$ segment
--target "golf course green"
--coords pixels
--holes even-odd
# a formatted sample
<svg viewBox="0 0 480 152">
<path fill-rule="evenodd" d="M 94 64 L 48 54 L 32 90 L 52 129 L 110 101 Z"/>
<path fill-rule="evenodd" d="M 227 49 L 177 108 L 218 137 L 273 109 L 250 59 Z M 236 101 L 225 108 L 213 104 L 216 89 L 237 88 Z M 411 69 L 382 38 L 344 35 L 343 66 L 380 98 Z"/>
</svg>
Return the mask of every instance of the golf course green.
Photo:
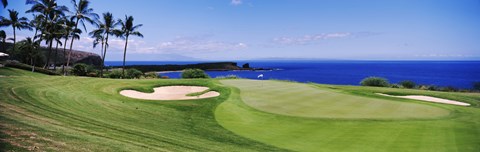
<svg viewBox="0 0 480 152">
<path fill-rule="evenodd" d="M 289 83 L 277 81 L 241 80 L 226 80 L 220 82 L 231 86 L 238 87 L 241 91 L 241 98 L 246 104 L 259 110 L 277 114 L 303 117 L 324 118 L 354 118 L 377 119 L 386 118 L 384 119 L 399 118 L 432 118 L 445 116 L 449 115 L 449 111 L 442 108 L 408 102 L 401 102 L 383 99 L 364 97 L 342 93 L 337 90 L 324 88 L 320 89 L 307 84 L 295 83 Z"/>
<path fill-rule="evenodd" d="M 409 100 L 383 97 L 373 95 L 377 92 L 403 94 L 421 94 L 445 97 L 478 103 L 479 98 L 478 94 L 469 94 L 434 92 L 382 88 L 301 84 L 289 82 L 269 81 L 261 82 L 250 80 L 222 80 L 223 84 L 239 87 L 231 92 L 230 98 L 217 107 L 215 116 L 219 123 L 226 128 L 242 136 L 278 147 L 298 151 L 478 151 L 480 147 L 480 112 L 478 108 L 420 102 Z M 331 95 L 306 97 L 303 95 L 314 92 L 315 88 L 325 92 L 333 93 L 336 98 L 332 99 Z M 430 112 L 403 109 L 407 107 L 426 110 Z M 395 119 L 411 117 L 418 113 L 418 117 L 411 119 Z M 304 111 L 294 106 L 310 107 Z M 450 111 L 450 115 L 445 117 L 445 110 Z M 316 119 L 305 115 L 308 114 L 315 115 Z M 430 119 L 416 119 L 421 117 L 430 117 Z M 298 92 L 294 89 L 300 89 L 307 92 Z M 365 106 L 360 102 L 364 102 L 372 106 Z M 371 110 L 358 110 L 357 108 L 366 108 Z M 351 105 L 335 102 L 347 102 Z M 290 108 L 281 108 L 281 104 Z M 396 112 L 380 113 L 392 110 Z M 363 97 L 352 97 L 352 95 L 363 96 Z M 282 97 L 267 97 L 279 95 Z M 320 112 L 326 110 L 332 113 Z M 306 102 L 302 100 L 309 100 L 312 102 Z M 405 114 L 405 112 L 414 114 Z"/>
<path fill-rule="evenodd" d="M 30 150 L 47 151 L 436 151 L 478 151 L 480 147 L 480 93 L 458 93 L 386 88 L 309 84 L 269 80 L 261 81 L 240 79 L 236 80 L 218 79 L 151 79 L 129 80 L 77 77 L 49 76 L 12 68 L 0 68 L 0 151 L 26 151 Z M 143 92 L 153 92 L 153 88 L 173 85 L 196 86 L 204 86 L 221 94 L 217 97 L 191 100 L 162 101 L 134 99 L 118 94 L 123 90 L 135 90 Z M 396 95 L 425 95 L 471 103 L 470 107 L 434 103 L 375 95 L 381 93 Z"/>
</svg>

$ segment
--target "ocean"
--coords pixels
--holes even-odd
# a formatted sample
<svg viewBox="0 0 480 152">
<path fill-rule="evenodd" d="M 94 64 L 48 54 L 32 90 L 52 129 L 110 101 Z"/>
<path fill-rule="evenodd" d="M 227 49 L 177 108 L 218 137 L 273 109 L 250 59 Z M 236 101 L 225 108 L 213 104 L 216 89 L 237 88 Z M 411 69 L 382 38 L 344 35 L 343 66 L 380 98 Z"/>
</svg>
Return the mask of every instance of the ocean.
<svg viewBox="0 0 480 152">
<path fill-rule="evenodd" d="M 383 77 L 389 80 L 390 83 L 397 83 L 403 80 L 410 80 L 420 84 L 442 86 L 451 86 L 465 89 L 472 88 L 474 82 L 480 82 L 480 61 L 235 61 L 240 66 L 245 63 L 249 63 L 251 67 L 276 69 L 269 71 L 207 71 L 207 74 L 214 78 L 219 76 L 236 75 L 242 78 L 257 79 L 258 75 L 263 74 L 265 79 L 271 79 L 288 80 L 300 82 L 311 82 L 327 84 L 352 85 L 359 85 L 359 82 L 366 77 L 373 76 Z M 127 65 L 150 65 L 173 64 L 185 64 L 200 63 L 200 61 L 196 62 L 166 62 L 144 61 L 128 61 Z M 160 75 L 172 78 L 180 78 L 180 72 L 173 72 L 169 73 L 163 73 Z M 121 61 L 110 61 L 105 64 L 113 66 L 122 64 Z"/>
</svg>

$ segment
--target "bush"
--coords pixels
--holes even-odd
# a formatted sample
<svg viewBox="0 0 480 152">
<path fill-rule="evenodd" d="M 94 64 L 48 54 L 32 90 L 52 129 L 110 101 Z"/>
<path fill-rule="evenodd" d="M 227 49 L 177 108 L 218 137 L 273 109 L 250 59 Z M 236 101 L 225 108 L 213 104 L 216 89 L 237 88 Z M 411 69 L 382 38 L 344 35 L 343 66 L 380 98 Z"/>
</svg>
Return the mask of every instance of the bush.
<svg viewBox="0 0 480 152">
<path fill-rule="evenodd" d="M 157 73 L 153 72 L 147 72 L 149 73 L 145 73 L 144 77 L 145 75 L 145 78 L 150 79 L 156 79 L 160 77 Z"/>
<path fill-rule="evenodd" d="M 226 76 L 218 76 L 215 78 L 220 79 L 239 79 L 240 77 L 236 75 L 228 75 Z"/>
<path fill-rule="evenodd" d="M 389 83 L 387 79 L 379 77 L 368 77 L 364 79 L 359 83 L 363 86 L 369 86 L 384 87 L 388 87 L 389 85 Z"/>
<path fill-rule="evenodd" d="M 199 69 L 185 69 L 182 74 L 182 78 L 187 79 L 204 78 L 209 78 L 209 77 L 203 70 Z"/>
<path fill-rule="evenodd" d="M 437 88 L 438 91 L 450 92 L 454 92 L 458 91 L 458 89 L 452 86 L 449 86 L 445 87 Z"/>
<path fill-rule="evenodd" d="M 72 69 L 72 73 L 77 76 L 86 76 L 88 72 L 89 68 L 89 66 L 83 63 L 77 63 L 79 64 L 75 64 Z"/>
<path fill-rule="evenodd" d="M 480 91 L 480 82 L 474 82 L 473 85 L 473 90 Z"/>
<path fill-rule="evenodd" d="M 412 81 L 408 80 L 404 80 L 406 81 L 401 81 L 400 84 L 402 86 L 405 88 L 409 88 L 410 89 L 415 87 L 416 85 L 416 83 Z"/>
<path fill-rule="evenodd" d="M 32 70 L 32 66 L 18 62 L 18 61 L 7 60 L 4 66 L 9 67 L 21 69 L 30 71 Z M 59 75 L 59 74 L 53 71 L 52 71 L 37 67 L 35 67 L 35 72 L 41 73 L 49 75 Z"/>
<path fill-rule="evenodd" d="M 118 79 L 122 77 L 122 71 L 120 70 L 115 70 L 111 71 L 108 75 L 109 78 Z"/>
<path fill-rule="evenodd" d="M 437 87 L 434 85 L 421 85 L 420 84 L 419 89 L 424 90 L 429 90 L 433 91 L 437 90 Z"/>
<path fill-rule="evenodd" d="M 400 85 L 396 84 L 391 84 L 390 87 L 393 88 L 401 88 Z"/>
<path fill-rule="evenodd" d="M 142 72 L 136 69 L 132 68 L 128 69 L 127 68 L 125 78 L 130 79 L 135 79 L 133 78 L 139 79 L 143 74 Z"/>
</svg>

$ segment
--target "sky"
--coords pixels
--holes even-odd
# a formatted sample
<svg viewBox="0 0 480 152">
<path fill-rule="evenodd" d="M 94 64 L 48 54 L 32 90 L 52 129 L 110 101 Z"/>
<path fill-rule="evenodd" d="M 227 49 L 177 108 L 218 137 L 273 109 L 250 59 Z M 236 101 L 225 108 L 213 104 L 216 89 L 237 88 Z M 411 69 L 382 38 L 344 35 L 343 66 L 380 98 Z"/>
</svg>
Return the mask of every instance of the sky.
<svg viewBox="0 0 480 152">
<path fill-rule="evenodd" d="M 100 15 L 106 12 L 112 12 L 115 18 L 124 18 L 126 14 L 135 17 L 134 24 L 144 24 L 139 30 L 145 38 L 134 37 L 130 39 L 127 57 L 128 61 L 156 61 L 217 60 L 287 59 L 363 60 L 480 60 L 480 0 L 331 0 L 135 0 L 92 0 L 91 7 Z M 117 38 L 111 40 L 107 55 L 106 61 L 121 61 L 123 56 L 124 40 Z M 0 11 L 0 16 L 8 16 L 6 9 L 14 9 L 30 19 L 32 15 L 23 13 L 32 6 L 25 4 L 25 0 L 10 0 L 7 8 Z M 99 54 L 101 49 L 92 47 L 92 40 L 84 31 L 81 40 L 74 42 L 74 49 L 92 52 Z M 31 37 L 33 32 L 26 30 L 17 32 L 19 38 Z M 58 0 L 59 4 L 72 8 L 71 0 Z M 4 27 L 8 37 L 12 36 L 12 29 Z M 87 25 L 87 32 L 92 31 L 92 27 Z"/>
</svg>

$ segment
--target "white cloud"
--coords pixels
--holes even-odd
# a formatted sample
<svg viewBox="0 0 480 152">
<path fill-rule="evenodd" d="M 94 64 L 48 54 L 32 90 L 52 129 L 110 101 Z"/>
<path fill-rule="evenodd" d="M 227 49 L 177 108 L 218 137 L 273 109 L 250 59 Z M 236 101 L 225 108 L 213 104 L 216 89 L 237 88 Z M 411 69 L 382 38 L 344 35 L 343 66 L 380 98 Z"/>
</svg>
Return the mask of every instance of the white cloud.
<svg viewBox="0 0 480 152">
<path fill-rule="evenodd" d="M 290 45 L 302 45 L 311 44 L 318 41 L 331 39 L 352 38 L 364 37 L 369 36 L 378 35 L 378 33 L 368 32 L 360 32 L 356 33 L 346 32 L 340 32 L 338 33 L 324 33 L 320 34 L 306 35 L 299 37 L 279 37 L 273 38 L 273 42 L 277 44 Z"/>
<path fill-rule="evenodd" d="M 243 3 L 242 0 L 231 0 L 231 5 L 236 5 L 234 6 L 238 5 L 241 5 Z"/>
<path fill-rule="evenodd" d="M 179 37 L 173 40 L 169 41 L 160 42 L 156 45 L 155 49 L 143 50 L 149 52 L 147 53 L 152 53 L 152 51 L 168 53 L 179 52 L 191 52 L 189 53 L 198 52 L 206 52 L 227 51 L 231 51 L 244 49 L 249 47 L 245 43 L 237 42 L 225 42 L 221 41 L 209 40 L 208 36 L 201 36 L 197 37 Z"/>
<path fill-rule="evenodd" d="M 309 44 L 315 41 L 322 40 L 338 38 L 343 38 L 350 37 L 351 35 L 351 33 L 347 33 L 349 32 L 345 33 L 331 33 L 321 34 L 309 35 L 305 35 L 301 37 L 278 37 L 273 39 L 274 44 L 275 43 L 289 45 L 300 45 Z"/>
</svg>

